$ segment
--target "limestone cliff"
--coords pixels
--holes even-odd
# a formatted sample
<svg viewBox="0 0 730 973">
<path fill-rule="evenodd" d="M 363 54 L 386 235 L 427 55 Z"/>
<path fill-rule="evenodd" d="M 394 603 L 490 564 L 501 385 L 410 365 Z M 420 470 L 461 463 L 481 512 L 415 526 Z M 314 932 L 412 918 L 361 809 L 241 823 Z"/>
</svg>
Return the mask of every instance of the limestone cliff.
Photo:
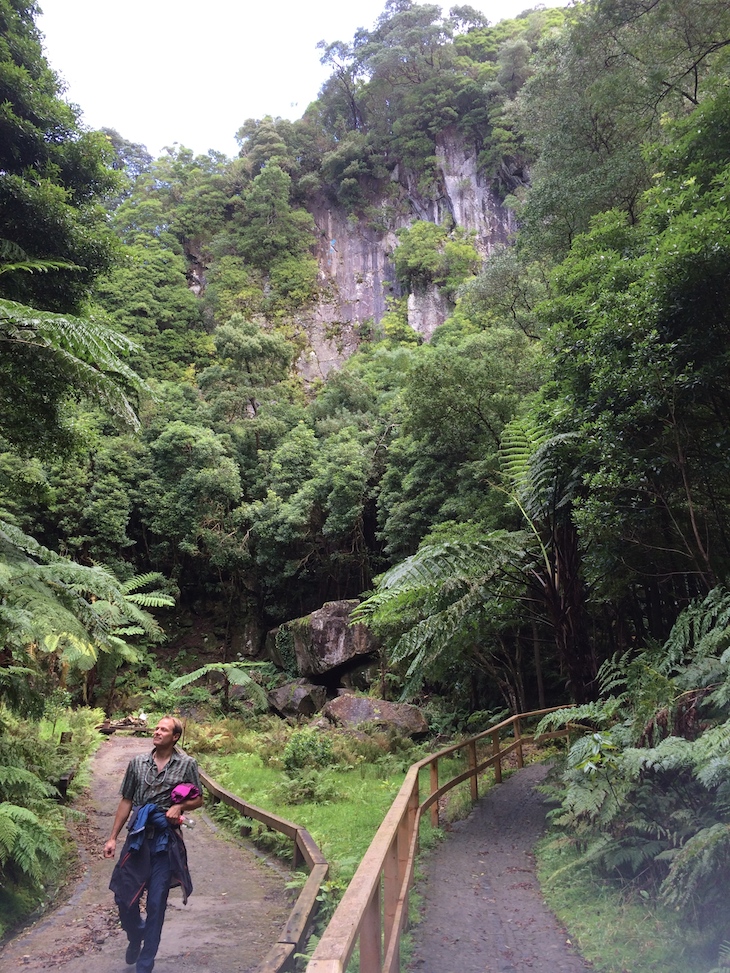
<svg viewBox="0 0 730 973">
<path fill-rule="evenodd" d="M 448 221 L 474 233 L 478 251 L 486 258 L 495 246 L 506 242 L 514 229 L 513 218 L 478 170 L 476 151 L 454 130 L 445 132 L 436 146 L 437 174 L 431 192 L 424 192 L 415 173 L 399 167 L 393 171 L 391 182 L 376 205 L 382 215 L 383 230 L 350 216 L 341 208 L 321 196 L 309 205 L 318 230 L 317 257 L 320 269 L 321 298 L 316 307 L 300 319 L 309 337 L 309 346 L 299 365 L 308 379 L 323 377 L 355 351 L 363 335 L 379 322 L 386 310 L 386 297 L 401 296 L 391 257 L 397 242 L 395 231 L 421 219 L 439 224 Z M 447 300 L 433 287 L 426 292 L 408 295 L 409 324 L 428 341 L 450 310 Z"/>
</svg>

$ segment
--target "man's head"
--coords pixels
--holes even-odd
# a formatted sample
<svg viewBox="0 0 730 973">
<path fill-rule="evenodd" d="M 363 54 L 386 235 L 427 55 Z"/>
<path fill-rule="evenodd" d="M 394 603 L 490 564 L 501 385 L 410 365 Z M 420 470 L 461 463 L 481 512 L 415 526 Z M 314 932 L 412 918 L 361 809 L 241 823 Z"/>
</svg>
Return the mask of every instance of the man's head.
<svg viewBox="0 0 730 973">
<path fill-rule="evenodd" d="M 181 722 L 175 717 L 167 715 L 159 720 L 153 734 L 153 742 L 158 749 L 163 749 L 174 746 L 177 742 L 182 734 L 183 728 Z"/>
</svg>

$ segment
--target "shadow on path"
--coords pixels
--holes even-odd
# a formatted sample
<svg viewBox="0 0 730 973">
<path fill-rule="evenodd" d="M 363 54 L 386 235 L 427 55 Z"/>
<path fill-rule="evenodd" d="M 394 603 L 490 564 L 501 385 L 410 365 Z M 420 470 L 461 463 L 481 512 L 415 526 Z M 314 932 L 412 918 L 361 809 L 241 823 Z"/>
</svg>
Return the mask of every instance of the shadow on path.
<svg viewBox="0 0 730 973">
<path fill-rule="evenodd" d="M 575 951 L 561 925 L 543 902 L 536 876 L 532 848 L 545 829 L 545 805 L 535 786 L 548 773 L 546 764 L 534 764 L 512 775 L 503 784 L 492 787 L 465 820 L 454 825 L 448 836 L 427 858 L 424 869 L 425 879 L 420 885 L 424 896 L 423 919 L 413 932 L 414 954 L 409 968 L 414 973 L 588 973 L 593 967 Z"/>
<path fill-rule="evenodd" d="M 184 830 L 194 890 L 185 907 L 179 889 L 171 891 L 166 919 L 154 973 L 247 973 L 261 961 L 278 937 L 292 904 L 284 888 L 285 878 L 245 847 L 223 837 L 202 810 L 193 813 L 194 828 Z M 111 829 L 124 770 L 131 755 L 151 749 L 150 739 L 113 736 L 103 742 L 92 761 L 92 782 L 89 794 L 77 805 L 84 813 L 84 820 L 70 826 L 78 843 L 81 862 L 80 875 L 68 900 L 5 945 L 0 953 L 0 972 L 52 970 L 66 973 L 132 973 L 134 968 L 125 966 L 126 938 L 118 926 L 112 893 L 107 888 L 114 862 L 102 858 L 103 845 Z"/>
</svg>

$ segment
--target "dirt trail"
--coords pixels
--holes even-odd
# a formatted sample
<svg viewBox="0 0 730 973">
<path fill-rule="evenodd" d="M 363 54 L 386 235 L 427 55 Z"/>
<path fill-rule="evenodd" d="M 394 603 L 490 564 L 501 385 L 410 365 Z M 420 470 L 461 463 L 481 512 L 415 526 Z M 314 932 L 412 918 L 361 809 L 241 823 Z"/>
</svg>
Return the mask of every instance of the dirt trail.
<svg viewBox="0 0 730 973">
<path fill-rule="evenodd" d="M 224 838 L 203 811 L 193 812 L 194 827 L 184 831 L 194 891 L 184 907 L 179 889 L 172 890 L 154 973 L 245 973 L 255 967 L 277 939 L 291 907 L 291 896 L 284 890 L 286 875 L 239 844 Z M 86 818 L 72 827 L 79 846 L 80 860 L 79 876 L 69 900 L 7 943 L 0 952 L 0 972 L 52 970 L 62 973 L 123 973 L 134 969 L 125 965 L 126 938 L 118 925 L 112 893 L 107 890 L 113 862 L 102 858 L 103 844 L 110 831 L 124 769 L 131 755 L 151 749 L 151 740 L 113 736 L 104 742 L 93 759 L 91 793 L 79 804 Z"/>
<path fill-rule="evenodd" d="M 536 763 L 512 775 L 502 784 L 491 788 L 465 820 L 454 825 L 450 834 L 426 859 L 421 890 L 424 895 L 423 920 L 413 931 L 414 955 L 409 967 L 411 973 L 588 973 L 593 967 L 575 951 L 564 930 L 542 900 L 536 876 L 532 848 L 545 829 L 545 805 L 535 786 L 546 774 L 547 766 Z"/>
</svg>

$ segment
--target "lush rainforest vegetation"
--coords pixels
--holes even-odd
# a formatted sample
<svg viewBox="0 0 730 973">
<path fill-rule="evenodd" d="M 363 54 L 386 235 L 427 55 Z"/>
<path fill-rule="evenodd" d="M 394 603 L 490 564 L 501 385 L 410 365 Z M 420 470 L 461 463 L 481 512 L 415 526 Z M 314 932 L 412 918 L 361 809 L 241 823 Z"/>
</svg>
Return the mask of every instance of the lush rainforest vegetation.
<svg viewBox="0 0 730 973">
<path fill-rule="evenodd" d="M 0 873 L 4 883 L 39 882 L 45 862 L 57 855 L 42 746 L 15 731 L 17 718 L 38 718 L 62 699 L 117 710 L 131 698 L 148 702 L 196 663 L 260 656 L 266 632 L 338 598 L 361 599 L 358 615 L 381 639 L 382 684 L 394 698 L 441 698 L 450 713 L 574 702 L 588 734 L 571 753 L 561 793 L 560 824 L 595 867 L 675 906 L 714 950 L 730 933 L 723 911 L 730 856 L 730 593 L 725 587 L 730 567 L 730 9 L 724 0 L 584 0 L 567 9 L 535 10 L 493 26 L 475 9 L 389 0 L 375 27 L 320 46 L 332 75 L 300 120 L 243 119 L 236 159 L 172 148 L 157 159 L 113 130 L 85 132 L 43 55 L 34 0 L 0 0 L 0 697 Z M 324 202 L 377 233 L 401 226 L 392 256 L 396 280 L 384 319 L 363 323 L 358 351 L 324 379 L 305 382 L 306 318 L 326 286 L 315 256 L 315 208 Z M 438 198 L 437 146 L 446 131 L 475 152 L 481 175 L 513 212 L 519 229 L 512 244 L 483 258 L 471 236 L 456 224 L 403 219 L 402 174 L 426 197 Z M 428 344 L 407 324 L 406 296 L 435 284 L 452 311 Z"/>
</svg>

